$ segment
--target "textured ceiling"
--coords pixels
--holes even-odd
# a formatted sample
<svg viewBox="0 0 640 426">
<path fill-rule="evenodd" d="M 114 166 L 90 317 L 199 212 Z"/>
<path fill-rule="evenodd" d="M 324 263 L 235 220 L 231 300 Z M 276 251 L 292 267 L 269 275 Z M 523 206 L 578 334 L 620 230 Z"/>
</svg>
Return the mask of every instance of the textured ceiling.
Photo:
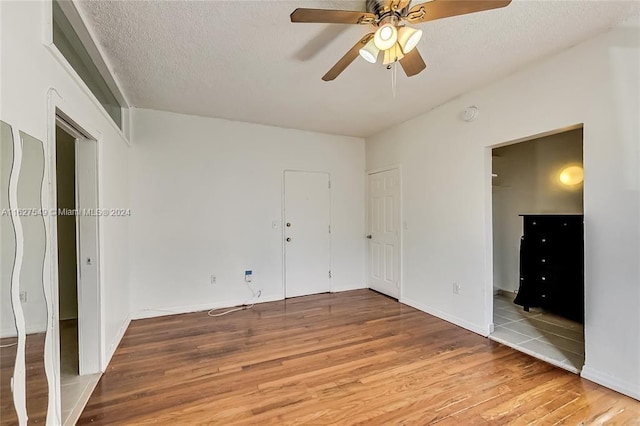
<svg viewBox="0 0 640 426">
<path fill-rule="evenodd" d="M 330 133 L 366 137 L 425 112 L 469 90 L 500 78 L 528 64 L 607 30 L 626 18 L 640 12 L 640 1 L 547 1 L 515 0 L 506 8 L 419 24 L 425 33 L 418 47 L 427 62 L 427 70 L 409 79 L 398 69 L 396 97 L 392 94 L 391 73 L 380 64 L 369 64 L 359 58 L 334 82 L 324 82 L 320 78 L 360 37 L 370 31 L 370 26 L 289 23 L 289 14 L 297 7 L 364 10 L 364 1 L 157 1 L 95 1 L 81 0 L 78 7 L 102 48 L 131 106 Z"/>
</svg>

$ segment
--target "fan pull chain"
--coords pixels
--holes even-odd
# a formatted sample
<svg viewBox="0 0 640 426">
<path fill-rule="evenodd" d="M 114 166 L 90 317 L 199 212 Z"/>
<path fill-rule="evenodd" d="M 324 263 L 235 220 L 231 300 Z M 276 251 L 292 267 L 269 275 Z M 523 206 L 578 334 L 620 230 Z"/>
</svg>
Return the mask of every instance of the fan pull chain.
<svg viewBox="0 0 640 426">
<path fill-rule="evenodd" d="M 397 88 L 397 64 L 398 60 L 394 61 L 392 65 L 391 76 L 391 80 L 392 96 L 394 100 L 396 98 Z"/>
</svg>

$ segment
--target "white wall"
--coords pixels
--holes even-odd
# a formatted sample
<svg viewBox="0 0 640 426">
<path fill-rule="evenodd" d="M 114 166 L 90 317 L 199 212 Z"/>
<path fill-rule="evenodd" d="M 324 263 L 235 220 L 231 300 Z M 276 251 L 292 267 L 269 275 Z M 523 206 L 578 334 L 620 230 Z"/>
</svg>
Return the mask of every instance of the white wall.
<svg viewBox="0 0 640 426">
<path fill-rule="evenodd" d="M 52 142 L 48 137 L 49 127 L 52 123 L 48 110 L 48 94 L 51 88 L 59 95 L 59 105 L 63 111 L 96 137 L 99 144 L 100 203 L 101 207 L 127 208 L 129 203 L 128 186 L 128 144 L 123 135 L 100 108 L 84 88 L 45 46 L 48 11 L 51 6 L 50 2 L 4 2 L 0 3 L 1 69 L 0 119 L 45 142 L 50 167 Z M 129 318 L 128 228 L 128 218 L 102 217 L 101 222 L 101 246 L 102 296 L 104 321 L 102 338 L 104 347 L 103 362 L 104 367 L 116 347 Z M 47 207 L 55 208 L 55 201 L 49 198 Z"/>
<path fill-rule="evenodd" d="M 564 168 L 570 166 L 582 166 L 582 129 L 574 130 L 494 149 L 492 155 L 492 172 L 498 176 L 492 177 L 493 237 L 493 288 L 514 292 L 519 288 L 519 261 L 520 241 L 523 231 L 521 214 L 583 214 L 583 184 L 568 186 L 560 183 L 559 174 Z"/>
<path fill-rule="evenodd" d="M 397 163 L 403 164 L 404 215 L 408 228 L 404 233 L 404 301 L 483 334 L 488 334 L 492 319 L 491 174 L 491 146 L 584 122 L 584 156 L 585 178 L 584 206 L 586 226 L 585 271 L 586 312 L 585 324 L 586 363 L 582 375 L 640 399 L 640 240 L 639 115 L 640 36 L 637 20 L 535 64 L 487 87 L 471 92 L 425 114 L 367 140 L 367 169 Z M 478 105 L 481 114 L 470 124 L 459 119 L 459 113 L 468 105 Z M 451 293 L 454 280 L 462 286 L 461 295 Z"/>
<path fill-rule="evenodd" d="M 364 221 L 365 173 L 364 140 L 216 119 L 139 109 L 134 109 L 132 117 L 134 140 L 130 165 L 132 218 L 131 235 L 131 272 L 134 317 L 168 314 L 164 310 L 179 312 L 237 305 L 252 296 L 244 284 L 244 270 L 253 269 L 253 288 L 262 291 L 262 300 L 283 299 L 282 208 L 282 189 L 283 171 L 287 169 L 330 172 L 332 184 L 332 290 L 337 291 L 364 287 Z M 218 278 L 214 285 L 209 281 L 212 273 Z M 278 229 L 272 229 L 272 221 L 277 221 Z"/>
</svg>

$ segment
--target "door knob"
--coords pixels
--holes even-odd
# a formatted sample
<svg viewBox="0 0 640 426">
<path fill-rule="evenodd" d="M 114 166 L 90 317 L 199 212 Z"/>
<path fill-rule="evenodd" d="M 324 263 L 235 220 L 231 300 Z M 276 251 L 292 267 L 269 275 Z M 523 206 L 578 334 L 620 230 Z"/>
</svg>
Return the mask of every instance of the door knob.
<svg viewBox="0 0 640 426">
<path fill-rule="evenodd" d="M 366 238 L 368 239 L 372 239 L 372 235 L 367 235 Z"/>
<path fill-rule="evenodd" d="M 288 236 L 286 239 L 287 242 L 290 242 L 291 240 L 290 236 L 289 238 Z"/>
</svg>

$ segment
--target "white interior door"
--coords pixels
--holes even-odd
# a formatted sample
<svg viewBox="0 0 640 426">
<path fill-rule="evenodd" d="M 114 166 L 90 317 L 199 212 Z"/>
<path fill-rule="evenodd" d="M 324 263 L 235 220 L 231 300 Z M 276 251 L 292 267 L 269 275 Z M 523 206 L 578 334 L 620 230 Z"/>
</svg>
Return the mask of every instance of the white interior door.
<svg viewBox="0 0 640 426">
<path fill-rule="evenodd" d="M 76 145 L 76 192 L 77 196 L 76 205 L 79 211 L 77 222 L 78 310 L 79 373 L 82 375 L 100 372 L 100 321 L 99 268 L 98 218 L 97 142 L 93 140 L 77 140 Z"/>
<path fill-rule="evenodd" d="M 399 299 L 400 291 L 400 173 L 398 168 L 376 173 L 368 174 L 368 222 L 367 226 L 368 232 L 368 284 L 369 288 Z"/>
<path fill-rule="evenodd" d="M 293 297 L 330 291 L 330 187 L 329 173 L 286 171 L 284 175 L 284 217 L 285 259 L 285 297 Z"/>
</svg>

